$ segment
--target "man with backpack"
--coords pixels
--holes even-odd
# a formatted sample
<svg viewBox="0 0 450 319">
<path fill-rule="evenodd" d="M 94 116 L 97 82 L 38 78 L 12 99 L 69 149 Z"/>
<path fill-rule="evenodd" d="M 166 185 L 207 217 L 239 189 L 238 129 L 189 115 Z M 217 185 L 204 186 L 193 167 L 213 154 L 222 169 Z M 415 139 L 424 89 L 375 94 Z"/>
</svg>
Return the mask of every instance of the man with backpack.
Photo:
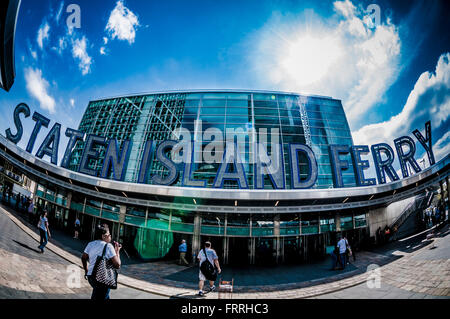
<svg viewBox="0 0 450 319">
<path fill-rule="evenodd" d="M 202 296 L 205 294 L 203 290 L 205 280 L 208 280 L 210 286 L 208 292 L 216 290 L 214 283 L 217 278 L 217 274 L 221 273 L 221 269 L 219 264 L 218 257 L 214 249 L 211 248 L 211 243 L 208 241 L 206 241 L 203 249 L 199 252 L 197 257 L 199 261 L 200 268 L 199 273 L 199 291 L 198 295 Z"/>
</svg>

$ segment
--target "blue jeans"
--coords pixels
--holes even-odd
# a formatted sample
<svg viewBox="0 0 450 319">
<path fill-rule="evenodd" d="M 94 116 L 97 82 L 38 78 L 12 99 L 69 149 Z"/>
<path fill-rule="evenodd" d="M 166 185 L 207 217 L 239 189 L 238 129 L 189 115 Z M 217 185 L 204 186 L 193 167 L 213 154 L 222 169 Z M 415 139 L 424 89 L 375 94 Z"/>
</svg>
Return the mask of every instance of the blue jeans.
<svg viewBox="0 0 450 319">
<path fill-rule="evenodd" d="M 40 245 L 41 246 L 37 247 L 43 251 L 48 241 L 47 231 L 42 230 L 44 229 L 39 228 L 40 234 Z"/>
<path fill-rule="evenodd" d="M 340 253 L 340 261 L 343 269 L 345 269 L 346 264 L 347 262 L 346 257 L 346 253 Z"/>
<path fill-rule="evenodd" d="M 91 297 L 92 300 L 107 300 L 111 298 L 109 296 L 110 288 L 101 287 L 96 285 L 96 283 L 91 275 L 88 276 L 88 281 L 91 286 L 93 289 L 93 291 Z"/>
<path fill-rule="evenodd" d="M 337 255 L 333 252 L 332 254 L 331 252 L 332 262 L 332 267 L 330 268 L 334 269 L 338 266 L 337 265 L 338 260 Z"/>
</svg>

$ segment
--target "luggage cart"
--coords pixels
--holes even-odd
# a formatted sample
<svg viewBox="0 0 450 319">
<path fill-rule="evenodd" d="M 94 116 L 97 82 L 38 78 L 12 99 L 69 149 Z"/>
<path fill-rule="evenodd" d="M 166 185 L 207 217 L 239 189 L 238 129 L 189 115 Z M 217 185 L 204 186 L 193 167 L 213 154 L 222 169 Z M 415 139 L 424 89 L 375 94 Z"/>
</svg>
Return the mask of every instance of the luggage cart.
<svg viewBox="0 0 450 319">
<path fill-rule="evenodd" d="M 225 281 L 221 278 L 219 279 L 218 294 L 218 299 L 232 299 L 233 287 L 234 283 L 234 279 L 233 277 L 231 281 Z"/>
</svg>

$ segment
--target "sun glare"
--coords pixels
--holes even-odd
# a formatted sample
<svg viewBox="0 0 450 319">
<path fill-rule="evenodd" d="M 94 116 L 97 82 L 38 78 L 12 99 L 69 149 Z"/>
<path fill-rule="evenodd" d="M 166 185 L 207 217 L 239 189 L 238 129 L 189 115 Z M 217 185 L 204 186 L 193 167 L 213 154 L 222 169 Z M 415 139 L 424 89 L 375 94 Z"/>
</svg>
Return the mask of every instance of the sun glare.
<svg viewBox="0 0 450 319">
<path fill-rule="evenodd" d="M 285 49 L 281 52 L 280 65 L 285 74 L 291 78 L 297 86 L 305 86 L 315 82 L 323 78 L 341 54 L 342 50 L 337 40 L 332 37 L 315 37 L 311 35 L 300 36 L 294 41 L 288 43 Z"/>
</svg>

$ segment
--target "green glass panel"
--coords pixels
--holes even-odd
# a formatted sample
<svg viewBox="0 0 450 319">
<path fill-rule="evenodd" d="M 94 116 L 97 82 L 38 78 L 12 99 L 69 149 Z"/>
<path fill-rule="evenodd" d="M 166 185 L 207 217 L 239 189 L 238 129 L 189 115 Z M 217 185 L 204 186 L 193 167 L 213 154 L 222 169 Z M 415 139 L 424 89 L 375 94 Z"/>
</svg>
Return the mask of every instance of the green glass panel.
<svg viewBox="0 0 450 319">
<path fill-rule="evenodd" d="M 39 190 L 37 190 L 36 195 L 40 197 L 44 197 L 44 192 Z"/>
<path fill-rule="evenodd" d="M 169 222 L 164 220 L 154 219 L 149 219 L 147 222 L 147 228 L 163 230 L 168 230 L 169 228 Z M 135 216 L 134 218 L 136 218 Z"/>
<path fill-rule="evenodd" d="M 171 226 L 171 230 L 174 231 L 188 232 L 193 233 L 194 231 L 194 225 L 190 224 L 174 223 L 172 221 Z"/>
<path fill-rule="evenodd" d="M 70 208 L 78 211 L 81 212 L 83 211 L 83 204 L 75 203 L 77 202 L 72 202 L 70 206 Z"/>
<path fill-rule="evenodd" d="M 143 218 L 132 216 L 125 216 L 125 222 L 128 223 L 133 224 L 139 226 L 144 226 L 145 224 L 145 218 Z"/>
<path fill-rule="evenodd" d="M 119 219 L 119 214 L 114 213 L 109 211 L 103 210 L 102 213 L 102 218 L 108 219 L 111 220 L 118 221 Z"/>
<path fill-rule="evenodd" d="M 248 227 L 227 227 L 227 235 L 237 235 L 248 236 L 250 233 L 250 231 Z"/>
<path fill-rule="evenodd" d="M 294 235 L 299 234 L 299 227 L 288 227 L 284 228 L 280 228 L 280 235 Z"/>
<path fill-rule="evenodd" d="M 86 205 L 85 209 L 85 213 L 96 216 L 100 216 L 100 210 L 97 208 L 96 208 L 89 206 Z"/>
<path fill-rule="evenodd" d="M 173 233 L 171 232 L 157 230 L 145 228 L 138 228 L 134 242 L 134 245 L 139 254 L 140 258 L 147 260 L 158 259 L 164 257 L 168 253 L 170 249 L 173 244 Z"/>
<path fill-rule="evenodd" d="M 358 219 L 356 220 L 355 221 L 355 227 L 363 227 L 367 225 L 367 223 L 365 219 Z"/>
<path fill-rule="evenodd" d="M 351 221 L 347 221 L 349 222 L 341 222 L 341 230 L 346 230 L 353 229 L 353 222 Z"/>
<path fill-rule="evenodd" d="M 224 227 L 212 226 L 201 226 L 201 234 L 224 234 Z"/>
<path fill-rule="evenodd" d="M 329 224 L 327 225 L 322 225 L 320 226 L 321 232 L 324 232 L 335 231 L 335 224 Z"/>
<path fill-rule="evenodd" d="M 318 232 L 318 226 L 302 226 L 302 234 L 317 234 Z"/>
<path fill-rule="evenodd" d="M 269 227 L 265 228 L 252 228 L 252 236 L 269 236 L 273 235 L 273 228 Z"/>
</svg>

